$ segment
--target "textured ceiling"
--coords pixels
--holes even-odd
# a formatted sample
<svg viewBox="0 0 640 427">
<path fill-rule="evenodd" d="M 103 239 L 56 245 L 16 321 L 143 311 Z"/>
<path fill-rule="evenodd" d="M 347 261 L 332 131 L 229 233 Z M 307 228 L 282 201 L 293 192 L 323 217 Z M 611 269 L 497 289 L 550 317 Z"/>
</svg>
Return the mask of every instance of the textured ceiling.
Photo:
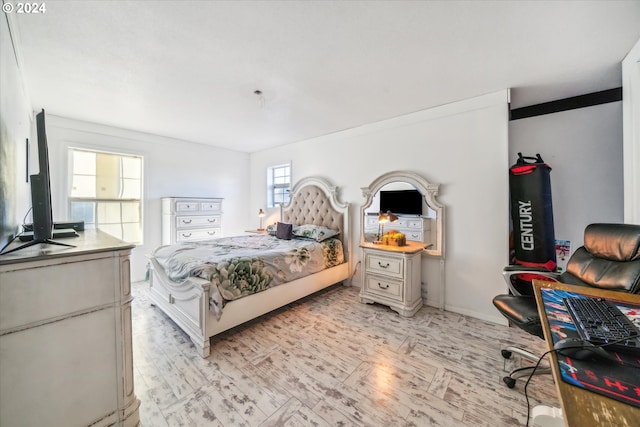
<svg viewBox="0 0 640 427">
<path fill-rule="evenodd" d="M 44 107 L 51 114 L 249 152 L 310 138 L 511 87 L 513 108 L 621 86 L 620 62 L 640 37 L 640 1 L 442 1 L 374 1 L 370 2 L 292 1 L 48 1 L 46 13 L 38 15 L 13 14 L 24 76 L 34 111 Z"/>
</svg>

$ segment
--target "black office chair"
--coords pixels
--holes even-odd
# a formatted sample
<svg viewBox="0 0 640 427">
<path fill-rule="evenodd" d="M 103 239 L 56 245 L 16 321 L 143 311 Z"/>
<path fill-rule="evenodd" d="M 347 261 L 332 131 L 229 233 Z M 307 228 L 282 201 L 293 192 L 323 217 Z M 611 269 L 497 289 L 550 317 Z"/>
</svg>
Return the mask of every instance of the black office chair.
<svg viewBox="0 0 640 427">
<path fill-rule="evenodd" d="M 515 266 L 506 267 L 503 274 L 509 286 L 511 293 L 497 296 L 493 299 L 494 306 L 514 325 L 533 335 L 544 339 L 541 323 L 531 283 L 520 278 L 528 273 L 531 280 L 533 276 L 546 280 L 557 281 L 573 285 L 588 286 L 629 293 L 640 294 L 640 225 L 622 224 L 592 224 L 586 227 L 584 234 L 584 245 L 576 250 L 568 261 L 566 271 L 561 274 L 554 273 L 538 268 Z M 515 369 L 502 379 L 509 388 L 514 388 L 517 378 L 530 376 L 533 367 L 533 366 Z M 536 363 L 540 357 L 516 347 L 508 347 L 501 350 L 503 357 L 508 359 L 515 353 Z M 548 365 L 544 365 L 536 370 L 535 374 L 551 373 Z"/>
</svg>

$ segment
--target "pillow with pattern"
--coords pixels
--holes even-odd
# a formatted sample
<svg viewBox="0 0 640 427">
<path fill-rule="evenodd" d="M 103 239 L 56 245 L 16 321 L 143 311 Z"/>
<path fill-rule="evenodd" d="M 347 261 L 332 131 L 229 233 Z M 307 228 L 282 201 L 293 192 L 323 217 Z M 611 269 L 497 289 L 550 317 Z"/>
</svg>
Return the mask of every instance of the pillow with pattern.
<svg viewBox="0 0 640 427">
<path fill-rule="evenodd" d="M 335 236 L 339 234 L 339 231 L 322 226 L 315 225 L 311 224 L 304 224 L 293 228 L 293 234 L 295 237 L 311 239 L 321 242 L 327 239 Z"/>
</svg>

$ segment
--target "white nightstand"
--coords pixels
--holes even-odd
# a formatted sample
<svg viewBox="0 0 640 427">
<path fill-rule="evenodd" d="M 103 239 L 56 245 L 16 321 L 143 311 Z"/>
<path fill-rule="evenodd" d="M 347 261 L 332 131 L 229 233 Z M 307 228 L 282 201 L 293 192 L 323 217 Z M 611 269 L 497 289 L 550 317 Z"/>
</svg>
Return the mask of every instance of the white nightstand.
<svg viewBox="0 0 640 427">
<path fill-rule="evenodd" d="M 425 247 L 425 242 L 407 241 L 407 246 L 391 246 L 368 243 L 360 244 L 363 251 L 363 270 L 364 278 L 360 294 L 360 300 L 364 303 L 378 303 L 386 305 L 403 316 L 411 317 L 422 307 L 421 284 L 421 256 Z"/>
</svg>

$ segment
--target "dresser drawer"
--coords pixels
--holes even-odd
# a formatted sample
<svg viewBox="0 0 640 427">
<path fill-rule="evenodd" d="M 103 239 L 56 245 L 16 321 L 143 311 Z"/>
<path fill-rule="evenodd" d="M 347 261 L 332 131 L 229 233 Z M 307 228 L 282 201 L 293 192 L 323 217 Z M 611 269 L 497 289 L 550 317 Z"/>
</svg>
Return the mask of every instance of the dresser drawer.
<svg viewBox="0 0 640 427">
<path fill-rule="evenodd" d="M 365 218 L 365 227 L 368 228 L 376 228 L 379 226 L 378 215 L 372 216 L 367 215 Z"/>
<path fill-rule="evenodd" d="M 365 262 L 366 270 L 373 273 L 399 278 L 403 278 L 403 258 L 395 258 L 388 256 L 383 256 L 370 253 L 367 253 Z"/>
<path fill-rule="evenodd" d="M 176 216 L 176 229 L 192 228 L 196 228 L 221 226 L 221 215 L 211 215 L 207 216 Z"/>
<path fill-rule="evenodd" d="M 402 300 L 403 290 L 403 282 L 401 281 L 390 280 L 386 278 L 373 276 L 367 276 L 367 281 L 366 286 L 368 291 L 373 293 L 398 300 Z"/>
<path fill-rule="evenodd" d="M 202 202 L 200 205 L 201 210 L 204 211 L 220 211 L 222 208 L 222 201 L 209 201 L 205 202 Z"/>
<path fill-rule="evenodd" d="M 407 231 L 405 234 L 407 240 L 418 241 L 424 241 L 424 234 L 420 231 Z"/>
<path fill-rule="evenodd" d="M 192 201 L 177 201 L 175 204 L 175 208 L 176 212 L 196 212 L 200 209 L 199 203 Z"/>
<path fill-rule="evenodd" d="M 202 240 L 210 239 L 211 238 L 222 237 L 222 233 L 220 228 L 211 228 L 207 229 L 200 229 L 182 230 L 177 232 L 177 241 L 180 242 Z"/>
<path fill-rule="evenodd" d="M 406 220 L 406 228 L 416 230 L 421 230 L 423 227 L 423 220 L 421 219 L 408 219 L 410 220 Z"/>
<path fill-rule="evenodd" d="M 398 221 L 385 223 L 385 230 L 389 229 L 399 229 L 406 228 L 407 226 L 407 220 L 403 218 L 399 218 Z"/>
</svg>

